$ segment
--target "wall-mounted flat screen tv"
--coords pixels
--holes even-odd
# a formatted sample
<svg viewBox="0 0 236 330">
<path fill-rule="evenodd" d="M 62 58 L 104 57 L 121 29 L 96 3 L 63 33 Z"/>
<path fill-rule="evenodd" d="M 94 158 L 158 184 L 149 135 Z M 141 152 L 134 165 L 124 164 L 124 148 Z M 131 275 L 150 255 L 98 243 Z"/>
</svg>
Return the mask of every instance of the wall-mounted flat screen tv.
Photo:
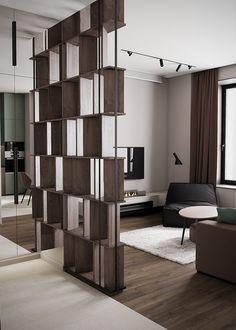
<svg viewBox="0 0 236 330">
<path fill-rule="evenodd" d="M 118 155 L 119 157 L 123 157 L 125 158 L 124 163 L 124 178 L 127 180 L 131 180 L 144 179 L 144 147 L 118 147 Z"/>
</svg>

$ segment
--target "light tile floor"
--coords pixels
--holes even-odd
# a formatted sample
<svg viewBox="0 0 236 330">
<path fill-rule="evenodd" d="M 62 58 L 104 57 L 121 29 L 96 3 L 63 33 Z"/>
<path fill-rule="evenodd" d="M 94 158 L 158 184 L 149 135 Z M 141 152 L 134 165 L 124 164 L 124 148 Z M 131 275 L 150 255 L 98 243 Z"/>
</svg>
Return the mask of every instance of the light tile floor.
<svg viewBox="0 0 236 330">
<path fill-rule="evenodd" d="M 0 268 L 0 309 L 2 330 L 83 330 L 154 330 L 163 329 L 162 327 L 114 300 L 65 273 L 57 269 L 40 259 Z"/>
</svg>

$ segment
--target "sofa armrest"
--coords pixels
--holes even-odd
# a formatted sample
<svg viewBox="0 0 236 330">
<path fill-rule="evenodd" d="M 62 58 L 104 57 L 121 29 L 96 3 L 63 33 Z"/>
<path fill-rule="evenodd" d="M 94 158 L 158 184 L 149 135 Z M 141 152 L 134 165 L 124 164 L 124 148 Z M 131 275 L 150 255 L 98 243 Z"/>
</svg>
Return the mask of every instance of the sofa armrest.
<svg viewBox="0 0 236 330">
<path fill-rule="evenodd" d="M 220 223 L 210 220 L 205 220 L 197 224 L 197 233 L 196 256 L 196 267 L 198 271 L 235 283 L 236 283 L 236 225 L 232 225 Z"/>
</svg>

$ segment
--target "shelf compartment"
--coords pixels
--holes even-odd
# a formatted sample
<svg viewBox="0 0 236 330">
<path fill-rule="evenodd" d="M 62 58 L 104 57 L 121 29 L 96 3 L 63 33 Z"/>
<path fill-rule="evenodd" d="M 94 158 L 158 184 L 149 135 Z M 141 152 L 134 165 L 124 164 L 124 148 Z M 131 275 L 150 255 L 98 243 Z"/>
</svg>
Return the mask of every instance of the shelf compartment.
<svg viewBox="0 0 236 330">
<path fill-rule="evenodd" d="M 115 202 L 115 159 L 110 158 L 110 159 L 107 158 L 103 159 L 91 159 L 91 175 L 92 173 L 91 182 L 91 193 L 94 197 L 94 199 L 99 199 L 99 191 L 100 193 L 100 198 L 105 202 Z M 118 174 L 117 201 L 123 201 L 124 197 L 124 159 L 117 159 Z M 100 175 L 100 180 L 98 179 Z M 100 172 L 99 170 L 100 167 Z"/>
<path fill-rule="evenodd" d="M 33 188 L 32 193 L 32 215 L 33 219 L 42 218 L 43 218 L 43 192 L 42 190 L 37 188 Z"/>
<path fill-rule="evenodd" d="M 62 79 L 60 79 L 61 75 L 60 64 L 60 46 L 59 46 L 52 48 L 49 52 L 49 84 L 53 84 L 58 82 Z"/>
<path fill-rule="evenodd" d="M 80 198 L 72 196 L 65 195 L 63 196 L 64 200 L 64 210 L 63 225 L 63 229 L 70 230 L 72 230 L 79 227 L 79 217 L 81 204 L 83 207 L 83 200 L 80 199 Z"/>
<path fill-rule="evenodd" d="M 79 79 L 72 82 L 72 81 L 63 82 L 62 86 L 63 98 L 62 96 L 63 104 L 63 116 L 64 118 L 71 117 L 76 117 L 80 115 L 80 96 Z"/>
<path fill-rule="evenodd" d="M 49 60 L 48 56 L 44 56 L 46 57 L 38 57 L 35 59 L 36 73 L 36 88 L 39 88 L 49 84 Z M 48 54 L 47 52 L 46 54 Z"/>
<path fill-rule="evenodd" d="M 115 160 L 110 160 L 106 159 L 105 161 L 104 159 L 104 200 L 108 202 L 116 201 L 115 200 Z M 117 174 L 118 178 L 117 197 L 118 201 L 124 199 L 124 161 L 122 160 L 117 160 L 117 164 L 118 170 L 117 168 L 118 173 Z"/>
<path fill-rule="evenodd" d="M 55 85 L 57 86 L 50 86 L 49 89 L 49 109 L 47 119 L 49 120 L 54 119 L 58 119 L 62 117 L 62 87 L 59 85 Z"/>
<path fill-rule="evenodd" d="M 79 46 L 71 42 L 66 42 L 62 47 L 62 58 L 63 63 L 62 68 L 63 68 L 62 73 L 62 78 L 65 79 L 70 79 L 74 77 L 79 75 Z"/>
<path fill-rule="evenodd" d="M 114 136 L 115 122 L 115 118 L 108 116 L 100 116 L 96 117 L 87 117 L 83 119 L 83 149 L 85 157 L 114 157 L 115 153 L 115 148 L 114 150 L 115 142 Z"/>
<path fill-rule="evenodd" d="M 92 240 L 107 239 L 108 237 L 108 225 L 109 209 L 109 205 L 95 201 L 84 200 L 84 236 Z"/>
<path fill-rule="evenodd" d="M 115 247 L 101 246 L 101 270 L 99 270 L 99 244 L 94 244 L 94 265 L 93 269 L 94 277 L 94 282 L 98 284 L 99 282 L 99 271 L 101 272 L 101 285 L 110 291 L 114 291 L 116 289 L 115 280 L 115 259 L 116 261 L 115 254 Z M 124 289 L 124 244 L 119 243 L 117 247 L 117 289 Z"/>
<path fill-rule="evenodd" d="M 98 0 L 80 11 L 80 30 L 81 34 L 93 36 L 98 36 Z M 111 32 L 115 30 L 115 22 L 114 18 L 115 8 L 115 4 L 114 0 L 102 0 L 101 3 L 101 21 L 103 25 L 107 32 Z M 118 6 L 117 28 L 121 28 L 121 27 L 125 26 L 124 19 L 124 0 L 118 0 Z"/>
<path fill-rule="evenodd" d="M 90 161 L 91 160 L 87 159 L 67 158 L 63 158 L 63 166 L 64 188 L 64 192 L 66 193 L 78 195 L 78 196 L 90 194 Z"/>
<path fill-rule="evenodd" d="M 47 215 L 46 220 L 47 218 L 47 224 L 60 224 L 60 228 L 62 228 L 63 220 L 63 195 L 58 194 L 50 192 L 47 192 Z"/>
<path fill-rule="evenodd" d="M 35 123 L 34 126 L 34 138 L 35 144 L 34 149 L 35 155 L 47 155 L 47 123 Z"/>
<path fill-rule="evenodd" d="M 55 46 L 59 45 L 62 41 L 62 23 L 60 22 L 56 24 L 55 25 L 48 29 L 48 48 L 53 48 Z"/>
<path fill-rule="evenodd" d="M 54 155 L 59 156 L 57 155 L 62 155 L 62 121 L 53 121 L 55 122 L 51 122 L 51 154 Z"/>
<path fill-rule="evenodd" d="M 46 49 L 46 43 L 45 45 L 46 35 L 46 31 L 38 33 L 37 33 L 34 38 L 34 54 L 35 56 L 39 54 L 43 54 L 43 53 Z"/>
<path fill-rule="evenodd" d="M 80 94 L 81 98 L 80 103 L 80 115 L 95 115 L 100 113 L 105 114 L 115 115 L 115 69 L 112 67 L 108 67 L 101 70 L 100 79 L 100 110 L 99 107 L 99 75 L 97 70 L 86 74 L 83 74 L 80 79 Z M 118 69 L 118 107 L 117 111 L 120 115 L 124 113 L 124 70 Z"/>
<path fill-rule="evenodd" d="M 47 120 L 48 113 L 49 109 L 49 99 L 48 90 L 46 89 L 40 89 L 39 92 L 35 92 L 39 94 L 39 121 Z"/>
<path fill-rule="evenodd" d="M 97 69 L 97 38 L 95 37 L 80 36 L 79 57 L 79 70 L 80 74 L 86 73 Z"/>
<path fill-rule="evenodd" d="M 40 240 L 38 241 L 37 239 L 37 251 L 41 251 L 54 248 L 63 246 L 63 232 L 62 230 L 55 227 L 52 226 L 54 225 L 49 225 L 43 222 L 38 221 L 36 229 L 37 237 L 41 237 L 41 242 Z"/>
<path fill-rule="evenodd" d="M 83 156 L 83 120 L 81 119 L 69 119 L 63 121 L 64 127 L 63 131 L 64 133 L 64 143 L 63 141 L 64 146 L 64 150 L 63 152 L 64 156 L 73 157 L 79 157 Z"/>
<path fill-rule="evenodd" d="M 47 157 L 44 156 L 40 157 L 40 187 L 43 188 L 55 188 L 56 182 L 55 174 L 56 170 L 55 163 L 55 158 L 53 157 Z"/>
<path fill-rule="evenodd" d="M 76 13 L 70 16 L 69 17 L 62 21 L 63 41 L 64 42 L 71 41 L 69 42 L 76 44 L 77 46 L 79 42 L 80 24 L 80 14 L 81 13 L 77 12 Z"/>
</svg>

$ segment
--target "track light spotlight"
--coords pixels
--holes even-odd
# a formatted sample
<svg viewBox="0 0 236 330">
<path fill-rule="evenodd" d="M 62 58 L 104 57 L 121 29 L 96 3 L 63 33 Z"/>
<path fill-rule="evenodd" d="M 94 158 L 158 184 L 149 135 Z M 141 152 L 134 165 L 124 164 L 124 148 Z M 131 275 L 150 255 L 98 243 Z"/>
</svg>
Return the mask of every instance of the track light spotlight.
<svg viewBox="0 0 236 330">
<path fill-rule="evenodd" d="M 127 51 L 127 53 L 130 57 L 133 53 L 131 51 Z"/>
<path fill-rule="evenodd" d="M 181 64 L 179 64 L 176 69 L 176 73 L 177 72 L 180 70 L 181 66 Z"/>
<path fill-rule="evenodd" d="M 160 59 L 160 66 L 163 67 L 164 66 L 163 59 Z"/>
<path fill-rule="evenodd" d="M 189 71 L 192 67 L 191 65 L 188 65 L 188 66 Z"/>
</svg>

